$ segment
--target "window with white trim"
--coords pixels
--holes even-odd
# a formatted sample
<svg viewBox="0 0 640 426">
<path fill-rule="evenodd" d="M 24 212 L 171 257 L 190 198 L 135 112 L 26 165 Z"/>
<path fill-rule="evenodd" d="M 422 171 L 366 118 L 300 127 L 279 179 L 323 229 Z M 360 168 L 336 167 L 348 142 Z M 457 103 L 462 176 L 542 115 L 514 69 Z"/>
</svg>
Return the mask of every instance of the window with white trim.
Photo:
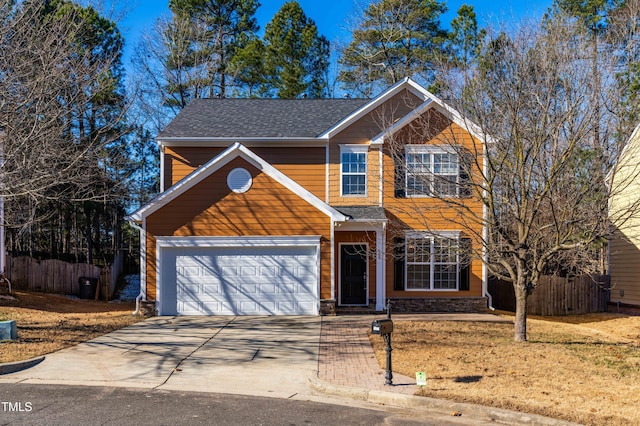
<svg viewBox="0 0 640 426">
<path fill-rule="evenodd" d="M 405 150 L 405 181 L 406 185 L 405 192 L 407 197 L 430 197 L 434 196 L 455 197 L 460 195 L 461 172 L 458 154 L 451 148 L 428 145 L 406 145 Z"/>
<path fill-rule="evenodd" d="M 406 290 L 459 290 L 461 264 L 460 239 L 457 234 L 430 235 L 422 234 L 407 235 L 405 242 L 406 270 Z"/>
<path fill-rule="evenodd" d="M 367 158 L 368 146 L 349 146 L 345 145 L 340 147 L 341 163 L 341 196 L 366 196 L 367 192 Z"/>
</svg>

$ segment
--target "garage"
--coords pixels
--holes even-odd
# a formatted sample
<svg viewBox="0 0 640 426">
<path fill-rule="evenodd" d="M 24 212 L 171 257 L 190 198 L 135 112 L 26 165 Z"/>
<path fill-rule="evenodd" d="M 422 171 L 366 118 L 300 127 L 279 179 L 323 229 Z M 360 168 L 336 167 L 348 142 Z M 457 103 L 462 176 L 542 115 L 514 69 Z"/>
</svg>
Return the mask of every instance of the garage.
<svg viewBox="0 0 640 426">
<path fill-rule="evenodd" d="M 318 289 L 319 285 L 319 237 L 305 237 L 201 238 L 195 237 L 175 238 L 158 239 L 160 297 L 159 314 L 164 315 L 317 315 L 319 307 Z"/>
</svg>

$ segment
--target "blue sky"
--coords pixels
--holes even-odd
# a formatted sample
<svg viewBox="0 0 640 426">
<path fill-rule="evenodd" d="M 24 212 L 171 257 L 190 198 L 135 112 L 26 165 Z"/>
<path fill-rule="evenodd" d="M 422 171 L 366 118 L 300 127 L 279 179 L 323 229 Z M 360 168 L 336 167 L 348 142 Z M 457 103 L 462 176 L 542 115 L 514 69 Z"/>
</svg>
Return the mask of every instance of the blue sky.
<svg viewBox="0 0 640 426">
<path fill-rule="evenodd" d="M 540 16 L 551 4 L 553 0 L 492 0 L 448 0 L 447 5 L 449 11 L 442 19 L 443 25 L 447 24 L 455 15 L 459 7 L 464 3 L 473 5 L 479 18 L 480 23 L 494 23 L 500 21 L 512 21 L 528 16 Z M 315 21 L 321 34 L 325 35 L 332 42 L 338 39 L 348 41 L 349 34 L 348 27 L 348 18 L 354 14 L 355 5 L 359 0 L 298 0 L 306 15 Z M 125 6 L 130 10 L 126 18 L 119 24 L 126 41 L 125 62 L 132 47 L 137 44 L 139 35 L 142 29 L 151 27 L 157 18 L 164 14 L 168 14 L 168 0 L 133 0 Z M 256 16 L 262 30 L 265 25 L 287 0 L 262 0 Z"/>
</svg>

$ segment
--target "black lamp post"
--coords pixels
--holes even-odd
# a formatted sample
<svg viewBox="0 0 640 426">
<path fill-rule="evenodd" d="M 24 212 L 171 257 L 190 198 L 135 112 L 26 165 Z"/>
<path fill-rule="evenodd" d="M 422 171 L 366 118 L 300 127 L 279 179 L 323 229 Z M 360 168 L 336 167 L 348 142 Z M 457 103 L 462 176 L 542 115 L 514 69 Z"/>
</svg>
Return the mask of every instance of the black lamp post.
<svg viewBox="0 0 640 426">
<path fill-rule="evenodd" d="M 383 335 L 386 345 L 386 364 L 385 385 L 392 385 L 393 374 L 392 373 L 392 357 L 391 352 L 392 354 L 391 337 L 391 333 Z M 387 319 L 391 321 L 391 303 L 388 298 L 386 307 L 387 311 Z"/>
</svg>

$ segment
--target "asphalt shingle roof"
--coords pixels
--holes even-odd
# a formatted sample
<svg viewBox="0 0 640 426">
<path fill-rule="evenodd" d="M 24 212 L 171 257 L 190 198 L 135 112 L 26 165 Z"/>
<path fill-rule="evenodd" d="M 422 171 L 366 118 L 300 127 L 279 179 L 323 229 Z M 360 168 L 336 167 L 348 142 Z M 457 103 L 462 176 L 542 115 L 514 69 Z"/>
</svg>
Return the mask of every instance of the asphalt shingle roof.
<svg viewBox="0 0 640 426">
<path fill-rule="evenodd" d="M 345 215 L 350 217 L 355 220 L 367 220 L 378 221 L 386 219 L 385 211 L 383 207 L 375 206 L 336 206 L 335 209 L 339 211 Z"/>
<path fill-rule="evenodd" d="M 319 136 L 369 101 L 365 99 L 215 99 L 195 99 L 181 111 L 175 119 L 159 134 L 157 138 L 170 137 L 260 138 L 299 137 L 303 138 Z"/>
</svg>

